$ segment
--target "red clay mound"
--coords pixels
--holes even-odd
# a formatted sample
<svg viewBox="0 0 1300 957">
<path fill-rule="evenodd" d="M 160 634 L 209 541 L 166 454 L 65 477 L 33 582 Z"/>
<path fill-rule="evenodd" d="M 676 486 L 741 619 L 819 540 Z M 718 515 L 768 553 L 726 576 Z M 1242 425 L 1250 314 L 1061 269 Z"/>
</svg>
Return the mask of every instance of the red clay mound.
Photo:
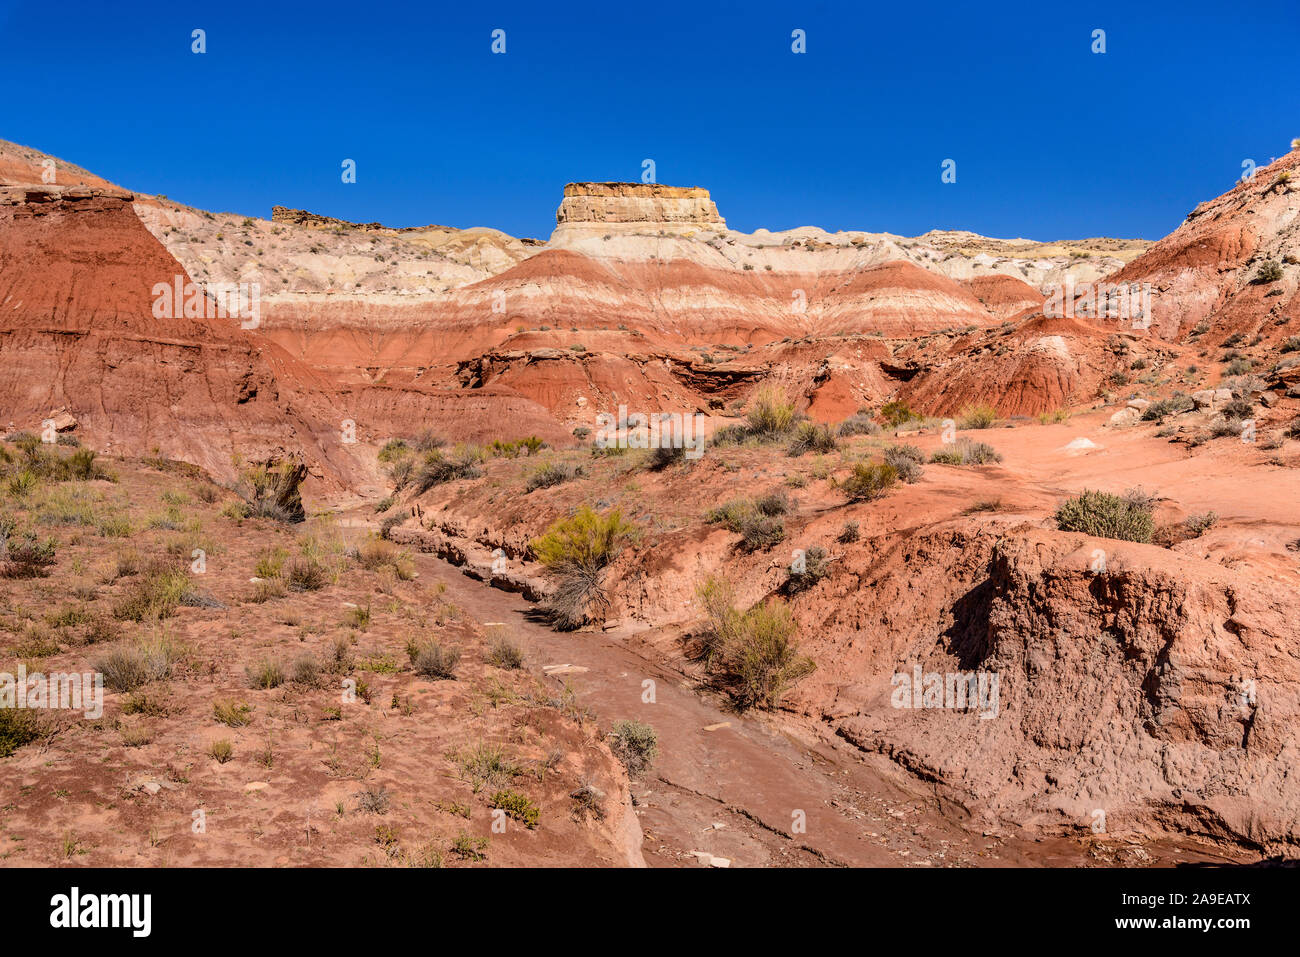
<svg viewBox="0 0 1300 957">
<path fill-rule="evenodd" d="M 1041 292 L 1023 281 L 1014 277 L 999 274 L 971 278 L 963 283 L 996 318 L 1004 321 L 1015 317 L 1028 310 L 1042 309 L 1045 298 Z"/>
<path fill-rule="evenodd" d="M 337 480 L 356 477 L 351 456 L 334 441 L 342 417 L 312 385 L 314 373 L 238 328 L 238 320 L 158 319 L 153 314 L 155 284 L 189 280 L 182 268 L 142 226 L 127 200 L 108 196 L 0 206 L 0 408 L 5 422 L 30 429 L 57 407 L 69 409 L 96 445 L 136 454 L 158 448 L 163 455 L 196 463 L 218 476 L 230 476 L 236 451 L 249 459 L 301 450 L 317 476 Z"/>
</svg>

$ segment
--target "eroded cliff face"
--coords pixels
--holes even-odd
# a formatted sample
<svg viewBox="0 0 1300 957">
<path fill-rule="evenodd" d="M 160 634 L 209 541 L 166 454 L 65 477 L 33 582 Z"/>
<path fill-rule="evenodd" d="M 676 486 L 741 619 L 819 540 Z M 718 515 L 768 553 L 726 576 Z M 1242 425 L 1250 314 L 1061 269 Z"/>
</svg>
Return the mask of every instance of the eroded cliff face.
<svg viewBox="0 0 1300 957">
<path fill-rule="evenodd" d="M 699 187 L 676 187 L 659 184 L 613 183 L 570 183 L 565 186 L 563 199 L 557 213 L 557 225 L 562 226 L 587 226 L 617 224 L 632 224 L 645 228 L 663 227 L 725 230 L 726 226 L 707 190 Z"/>
</svg>

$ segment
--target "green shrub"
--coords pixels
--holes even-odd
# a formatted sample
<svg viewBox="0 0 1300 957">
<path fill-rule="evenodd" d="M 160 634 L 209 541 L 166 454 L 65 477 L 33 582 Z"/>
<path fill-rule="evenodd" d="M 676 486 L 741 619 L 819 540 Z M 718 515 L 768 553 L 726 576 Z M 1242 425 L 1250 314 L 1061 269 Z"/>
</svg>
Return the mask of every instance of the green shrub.
<svg viewBox="0 0 1300 957">
<path fill-rule="evenodd" d="M 797 420 L 794 403 L 780 390 L 773 386 L 761 389 L 755 395 L 747 414 L 748 427 L 751 435 L 762 438 L 779 439 L 792 430 Z"/>
<path fill-rule="evenodd" d="M 35 712 L 28 708 L 5 707 L 0 709 L 0 758 L 9 757 L 19 748 L 39 739 L 44 733 L 42 722 Z"/>
<path fill-rule="evenodd" d="M 787 449 L 788 456 L 797 457 L 810 452 L 827 453 L 835 451 L 838 446 L 834 435 L 829 426 L 825 425 L 819 425 L 809 422 L 801 422 L 795 428 L 793 437 Z"/>
<path fill-rule="evenodd" d="M 1257 284 L 1267 284 L 1281 280 L 1283 277 L 1283 271 L 1280 265 L 1276 261 L 1270 260 L 1265 260 L 1259 267 L 1253 280 L 1252 281 Z"/>
<path fill-rule="evenodd" d="M 535 828 L 539 819 L 539 807 L 523 794 L 509 789 L 502 789 L 493 794 L 490 803 L 491 807 L 504 810 L 507 816 L 522 823 L 530 829 Z"/>
<path fill-rule="evenodd" d="M 881 417 L 888 426 L 896 428 L 911 420 L 921 418 L 910 409 L 906 403 L 900 400 L 894 400 L 883 405 L 880 411 Z"/>
<path fill-rule="evenodd" d="M 728 691 L 740 707 L 775 708 L 789 688 L 815 670 L 815 662 L 799 653 L 795 636 L 797 629 L 788 606 L 781 602 L 760 603 L 743 612 L 736 610 L 732 586 L 724 579 L 708 578 L 696 590 L 707 617 L 703 655 L 707 669 L 726 685 Z"/>
<path fill-rule="evenodd" d="M 931 456 L 931 463 L 963 466 L 968 465 L 982 465 L 1002 461 L 1002 456 L 991 446 L 982 442 L 977 442 L 964 438 L 960 438 L 955 441 L 934 452 Z"/>
<path fill-rule="evenodd" d="M 633 719 L 614 722 L 611 731 L 611 749 L 625 766 L 630 774 L 637 775 L 648 769 L 658 755 L 658 739 L 656 730 L 648 724 Z"/>
<path fill-rule="evenodd" d="M 269 659 L 264 659 L 246 669 L 246 677 L 249 687 L 256 689 L 270 690 L 280 686 L 285 680 L 284 670 L 279 662 Z"/>
<path fill-rule="evenodd" d="M 191 583 L 185 568 L 161 562 L 153 562 L 142 570 L 139 578 L 132 582 L 123 596 L 113 607 L 113 614 L 117 619 L 137 622 L 159 620 L 169 617 L 191 592 Z"/>
<path fill-rule="evenodd" d="M 421 494 L 438 485 L 457 480 L 478 478 L 483 474 L 480 465 L 483 453 L 475 448 L 457 448 L 449 458 L 442 451 L 435 449 L 427 452 L 411 479 L 417 494 Z"/>
<path fill-rule="evenodd" d="M 1132 495 L 1123 497 L 1099 491 L 1085 490 L 1081 495 L 1068 499 L 1059 506 L 1055 518 L 1060 529 L 1101 537 L 1144 543 L 1150 543 L 1155 530 L 1152 503 Z"/>
<path fill-rule="evenodd" d="M 984 403 L 967 407 L 959 413 L 957 425 L 961 429 L 965 430 L 990 428 L 996 421 L 996 410 L 991 406 Z"/>
<path fill-rule="evenodd" d="M 896 469 L 891 464 L 877 464 L 855 463 L 849 476 L 840 483 L 840 487 L 851 501 L 870 501 L 880 498 L 896 483 L 898 476 Z"/>
</svg>

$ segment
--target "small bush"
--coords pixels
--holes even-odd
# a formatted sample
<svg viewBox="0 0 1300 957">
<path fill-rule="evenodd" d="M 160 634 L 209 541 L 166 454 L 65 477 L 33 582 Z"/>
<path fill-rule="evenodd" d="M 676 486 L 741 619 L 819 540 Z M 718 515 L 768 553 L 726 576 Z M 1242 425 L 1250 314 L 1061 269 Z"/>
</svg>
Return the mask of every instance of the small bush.
<svg viewBox="0 0 1300 957">
<path fill-rule="evenodd" d="M 445 648 L 437 642 L 431 640 L 409 647 L 408 651 L 413 667 L 417 674 L 434 679 L 455 680 L 455 671 L 460 659 L 460 652 L 452 648 Z"/>
<path fill-rule="evenodd" d="M 1280 265 L 1276 261 L 1270 260 L 1266 260 L 1259 267 L 1253 280 L 1254 284 L 1267 284 L 1281 280 L 1283 277 L 1283 271 Z"/>
<path fill-rule="evenodd" d="M 327 581 L 326 571 L 319 561 L 312 557 L 304 556 L 296 556 L 286 563 L 283 573 L 283 579 L 290 590 L 301 592 L 306 591 L 315 591 L 324 587 Z"/>
<path fill-rule="evenodd" d="M 480 465 L 483 456 L 480 450 L 468 448 L 456 450 L 450 458 L 437 449 L 427 452 L 414 473 L 412 481 L 417 494 L 421 494 L 438 485 L 457 480 L 478 478 L 483 474 Z"/>
<path fill-rule="evenodd" d="M 386 814 L 391 804 L 391 794 L 382 786 L 362 788 L 355 796 L 357 803 L 357 810 L 362 813 L 371 813 L 381 815 Z"/>
<path fill-rule="evenodd" d="M 858 541 L 860 537 L 859 528 L 859 523 L 855 521 L 846 521 L 837 537 L 837 542 L 844 544 L 849 544 Z"/>
<path fill-rule="evenodd" d="M 811 546 L 804 554 L 803 570 L 799 571 L 791 568 L 786 584 L 786 590 L 792 593 L 804 590 L 811 587 L 826 577 L 830 574 L 830 563 L 829 554 L 826 549 L 820 546 Z"/>
<path fill-rule="evenodd" d="M 173 666 L 182 656 L 181 651 L 167 635 L 160 635 L 150 639 L 141 639 L 132 644 L 122 645 L 112 648 L 94 662 L 93 667 L 95 671 L 102 673 L 105 686 L 114 691 L 127 692 L 132 691 L 151 681 L 160 680 L 169 676 Z"/>
<path fill-rule="evenodd" d="M 802 422 L 795 428 L 793 437 L 787 449 L 787 454 L 792 457 L 798 457 L 809 452 L 826 453 L 835 451 L 838 447 L 834 434 L 828 425 L 819 425 L 809 422 Z"/>
<path fill-rule="evenodd" d="M 840 487 L 852 502 L 871 501 L 880 498 L 897 482 L 898 474 L 894 466 L 887 464 L 876 464 L 856 463 L 849 476 L 840 483 Z"/>
<path fill-rule="evenodd" d="M 901 481 L 912 484 L 920 480 L 923 474 L 924 453 L 917 447 L 910 444 L 892 445 L 884 450 L 885 463 L 893 467 Z"/>
<path fill-rule="evenodd" d="M 696 590 L 708 618 L 704 639 L 704 656 L 707 669 L 721 680 L 739 707 L 775 708 L 791 686 L 814 671 L 816 663 L 799 653 L 795 637 L 797 629 L 788 606 L 783 603 L 758 604 L 743 612 L 736 610 L 731 584 L 722 579 L 709 578 Z"/>
<path fill-rule="evenodd" d="M 1188 411 L 1195 407 L 1190 397 L 1178 393 L 1171 397 L 1153 401 L 1144 409 L 1141 417 L 1143 420 L 1161 422 L 1168 416 Z"/>
<path fill-rule="evenodd" d="M 221 764 L 226 763 L 232 759 L 233 755 L 233 746 L 229 739 L 220 739 L 210 743 L 208 750 L 208 755 Z"/>
<path fill-rule="evenodd" d="M 307 466 L 301 462 L 283 461 L 273 461 L 254 465 L 244 471 L 233 490 L 245 501 L 245 517 L 260 517 L 288 523 L 298 523 L 305 520 L 305 512 L 301 499 L 300 487 L 307 474 Z"/>
<path fill-rule="evenodd" d="M 933 453 L 930 459 L 931 463 L 963 466 L 968 465 L 982 465 L 1002 461 L 1002 456 L 991 446 L 982 442 L 976 442 L 963 437 Z"/>
<path fill-rule="evenodd" d="M 1099 491 L 1085 490 L 1081 495 L 1068 499 L 1059 506 L 1055 518 L 1060 529 L 1101 537 L 1144 543 L 1150 543 L 1155 530 L 1151 502 L 1135 497 L 1123 497 Z"/>
<path fill-rule="evenodd" d="M 792 430 L 797 420 L 794 403 L 776 387 L 768 387 L 757 391 L 747 413 L 748 428 L 751 435 L 766 439 L 779 439 Z"/>
<path fill-rule="evenodd" d="M 632 775 L 640 774 L 649 768 L 658 754 L 658 740 L 657 733 L 652 726 L 633 719 L 616 722 L 612 727 L 611 749 Z"/>
<path fill-rule="evenodd" d="M 164 619 L 172 615 L 192 589 L 188 573 L 181 567 L 155 561 L 144 569 L 113 608 L 113 614 L 118 619 L 138 622 Z"/>
<path fill-rule="evenodd" d="M 682 463 L 686 461 L 686 446 L 661 445 L 653 448 L 647 461 L 647 468 L 653 471 L 661 471 L 673 465 Z"/>
<path fill-rule="evenodd" d="M 530 829 L 535 828 L 539 819 L 539 807 L 523 794 L 509 789 L 503 789 L 493 794 L 490 803 L 491 807 L 504 810 L 507 816 L 522 823 Z"/>
<path fill-rule="evenodd" d="M 566 462 L 558 462 L 542 466 L 530 476 L 526 484 L 526 492 L 531 492 L 540 488 L 550 488 L 575 479 L 583 474 L 582 468 Z M 656 449 L 656 453 L 664 450 Z"/>
<path fill-rule="evenodd" d="M 985 404 L 980 404 L 965 408 L 959 414 L 957 424 L 959 428 L 964 430 L 985 429 L 992 427 L 996 420 L 996 411 L 992 406 Z"/>
<path fill-rule="evenodd" d="M 555 521 L 543 535 L 532 540 L 530 546 L 533 553 L 542 564 L 553 570 L 574 566 L 597 570 L 606 567 L 635 535 L 635 526 L 625 520 L 620 510 L 616 509 L 603 516 L 584 504 L 572 517 Z"/>
<path fill-rule="evenodd" d="M 879 424 L 867 415 L 856 414 L 845 419 L 839 424 L 838 433 L 841 437 L 846 437 L 858 435 L 879 435 L 883 430 Z"/>
<path fill-rule="evenodd" d="M 251 709 L 247 704 L 227 699 L 218 699 L 214 704 L 213 711 L 215 719 L 219 722 L 233 728 L 244 727 L 252 722 Z"/>
<path fill-rule="evenodd" d="M 284 683 L 285 677 L 283 668 L 279 662 L 269 659 L 264 659 L 246 669 L 246 677 L 249 687 L 256 689 L 267 690 L 274 689 Z"/>
<path fill-rule="evenodd" d="M 11 707 L 0 708 L 0 758 L 7 758 L 19 748 L 38 740 L 44 733 L 44 728 L 38 715 L 32 709 Z"/>
<path fill-rule="evenodd" d="M 884 404 L 880 411 L 881 417 L 889 427 L 896 428 L 901 426 L 909 421 L 920 417 L 908 407 L 906 403 L 900 400 L 896 400 Z"/>
<path fill-rule="evenodd" d="M 525 660 L 524 652 L 520 645 L 505 635 L 500 635 L 490 645 L 487 655 L 488 662 L 497 667 L 508 670 L 516 670 L 522 668 Z"/>
</svg>

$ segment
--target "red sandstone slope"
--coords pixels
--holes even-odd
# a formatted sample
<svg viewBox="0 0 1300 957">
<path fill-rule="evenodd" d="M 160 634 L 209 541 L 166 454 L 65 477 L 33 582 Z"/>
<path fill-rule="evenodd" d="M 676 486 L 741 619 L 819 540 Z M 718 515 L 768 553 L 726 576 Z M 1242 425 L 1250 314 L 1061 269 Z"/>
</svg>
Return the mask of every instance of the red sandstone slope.
<svg viewBox="0 0 1300 957">
<path fill-rule="evenodd" d="M 40 193 L 42 201 L 0 205 L 0 421 L 30 428 L 57 407 L 70 410 L 95 444 L 138 453 L 157 447 L 164 455 L 191 461 L 218 475 L 230 475 L 235 452 L 252 459 L 285 452 L 303 452 L 319 478 L 358 478 L 358 469 L 336 440 L 341 416 L 319 390 L 314 374 L 278 349 L 239 329 L 237 320 L 161 319 L 153 317 L 153 285 L 188 279 L 179 265 L 143 227 L 126 199 L 111 196 L 68 198 Z"/>
<path fill-rule="evenodd" d="M 1261 334 L 1268 342 L 1283 334 L 1278 327 L 1300 316 L 1296 293 L 1300 280 L 1300 150 L 1294 150 L 1270 165 L 1257 169 L 1252 180 L 1240 183 L 1219 197 L 1200 204 L 1178 229 L 1108 278 L 1108 282 L 1152 283 L 1153 334 L 1166 339 L 1184 340 L 1200 326 L 1215 333 Z M 1271 262 L 1280 267 L 1282 279 L 1258 282 L 1260 268 Z"/>
</svg>

